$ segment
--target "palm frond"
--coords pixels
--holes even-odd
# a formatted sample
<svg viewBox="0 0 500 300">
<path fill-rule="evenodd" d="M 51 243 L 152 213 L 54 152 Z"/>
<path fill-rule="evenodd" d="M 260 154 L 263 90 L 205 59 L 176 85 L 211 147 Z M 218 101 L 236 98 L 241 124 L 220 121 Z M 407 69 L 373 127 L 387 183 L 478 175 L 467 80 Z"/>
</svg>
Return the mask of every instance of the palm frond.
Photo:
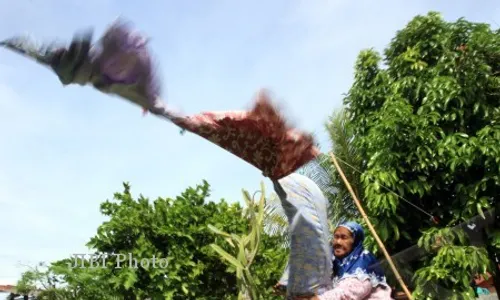
<svg viewBox="0 0 500 300">
<path fill-rule="evenodd" d="M 358 212 L 344 183 L 341 179 L 334 165 L 327 154 L 321 154 L 316 160 L 312 161 L 299 170 L 303 175 L 307 176 L 313 180 L 321 189 L 330 202 L 329 214 L 329 218 L 332 224 L 337 224 L 343 221 L 354 218 L 358 216 Z M 362 161 L 358 151 L 353 143 L 354 137 L 348 123 L 348 119 L 344 109 L 332 114 L 325 126 L 331 140 L 333 153 L 338 157 L 340 165 L 358 197 L 363 198 L 363 189 L 361 184 L 359 171 L 362 167 Z"/>
<path fill-rule="evenodd" d="M 288 234 L 288 220 L 284 210 L 281 205 L 281 201 L 276 193 L 272 193 L 266 200 L 264 220 L 264 232 L 270 235 L 276 236 L 280 236 L 283 240 L 282 247 L 288 247 L 290 242 Z"/>
</svg>

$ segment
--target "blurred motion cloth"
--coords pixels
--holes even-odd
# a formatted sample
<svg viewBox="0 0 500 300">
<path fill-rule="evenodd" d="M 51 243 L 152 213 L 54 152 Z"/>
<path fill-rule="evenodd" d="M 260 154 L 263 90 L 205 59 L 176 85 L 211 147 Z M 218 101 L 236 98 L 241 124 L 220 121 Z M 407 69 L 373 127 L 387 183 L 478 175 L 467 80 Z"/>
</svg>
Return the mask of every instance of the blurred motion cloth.
<svg viewBox="0 0 500 300">
<path fill-rule="evenodd" d="M 286 125 L 284 118 L 280 116 L 277 110 L 272 104 L 269 97 L 265 93 L 261 92 L 253 108 L 247 111 L 209 112 L 186 117 L 175 115 L 168 112 L 166 117 L 182 128 L 201 136 L 253 165 L 262 171 L 264 176 L 274 179 L 279 179 L 288 175 L 317 156 L 319 152 L 315 146 L 312 136 L 300 132 Z"/>
<path fill-rule="evenodd" d="M 68 48 L 51 44 L 35 45 L 32 40 L 24 37 L 16 37 L 3 41 L 0 45 L 34 59 L 38 62 L 50 67 L 56 74 L 64 85 L 72 84 L 91 85 L 103 93 L 119 96 L 158 116 L 164 117 L 183 129 L 196 134 L 232 153 L 261 170 L 265 176 L 275 180 L 285 177 L 317 156 L 319 152 L 311 135 L 300 132 L 288 125 L 265 92 L 260 93 L 252 109 L 244 111 L 208 112 L 188 116 L 169 110 L 161 98 L 161 86 L 155 62 L 147 45 L 148 39 L 131 28 L 128 23 L 119 20 L 112 24 L 97 43 L 92 44 L 92 31 L 87 31 L 76 35 Z M 201 103 L 209 102 L 203 98 Z"/>
</svg>

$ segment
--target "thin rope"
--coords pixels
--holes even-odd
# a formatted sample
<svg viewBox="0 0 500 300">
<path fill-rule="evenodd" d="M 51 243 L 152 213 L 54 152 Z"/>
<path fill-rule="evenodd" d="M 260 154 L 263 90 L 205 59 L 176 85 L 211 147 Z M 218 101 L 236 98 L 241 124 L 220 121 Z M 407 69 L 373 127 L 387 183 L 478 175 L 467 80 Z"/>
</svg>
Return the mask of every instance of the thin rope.
<svg viewBox="0 0 500 300">
<path fill-rule="evenodd" d="M 412 206 L 421 212 L 427 215 L 433 219 L 434 221 L 435 217 L 433 215 L 426 211 L 422 208 L 411 202 L 398 194 L 394 191 L 388 187 L 384 185 L 379 183 L 379 185 L 387 190 L 403 201 Z M 340 158 L 332 150 L 331 152 L 335 155 L 337 159 L 352 169 L 360 174 L 363 174 L 363 172 L 348 163 Z M 373 181 L 375 179 L 370 175 L 369 179 Z M 404 185 L 408 186 L 405 182 Z"/>
</svg>

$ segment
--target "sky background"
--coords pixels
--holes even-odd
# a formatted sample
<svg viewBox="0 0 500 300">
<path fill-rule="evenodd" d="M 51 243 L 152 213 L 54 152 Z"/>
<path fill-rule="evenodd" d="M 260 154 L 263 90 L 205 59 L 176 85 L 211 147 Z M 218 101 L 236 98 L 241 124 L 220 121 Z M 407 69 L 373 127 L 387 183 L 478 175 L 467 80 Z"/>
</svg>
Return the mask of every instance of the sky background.
<svg viewBox="0 0 500 300">
<path fill-rule="evenodd" d="M 39 40 L 49 41 L 53 39 L 69 42 L 74 32 L 89 27 L 95 27 L 95 39 L 119 16 L 125 17 L 151 38 L 151 46 L 159 61 L 166 103 L 188 113 L 213 110 L 247 109 L 259 88 L 269 88 L 286 108 L 286 113 L 299 128 L 315 133 L 325 152 L 330 147 L 323 125 L 330 114 L 341 106 L 343 95 L 352 83 L 354 61 L 360 50 L 372 47 L 381 51 L 400 29 L 417 14 L 426 14 L 429 10 L 440 11 L 448 21 L 465 16 L 468 20 L 491 23 L 496 28 L 500 22 L 500 4 L 498 0 L 422 1 L 272 0 L 233 1 L 225 0 L 174 1 L 85 0 L 0 0 L 0 39 L 27 32 Z M 99 213 L 99 204 L 122 190 L 122 182 L 130 181 L 134 195 L 174 197 L 186 188 L 207 180 L 212 186 L 211 200 L 240 201 L 242 188 L 254 191 L 264 179 L 257 169 L 194 134 L 179 135 L 178 127 L 152 116 L 143 117 L 140 108 L 118 98 L 101 94 L 89 87 L 71 86 L 63 87 L 54 74 L 33 62 L 0 48 L 0 284 L 14 284 L 25 269 L 20 265 L 65 258 L 75 253 L 89 253 L 85 245 L 105 218 Z"/>
</svg>

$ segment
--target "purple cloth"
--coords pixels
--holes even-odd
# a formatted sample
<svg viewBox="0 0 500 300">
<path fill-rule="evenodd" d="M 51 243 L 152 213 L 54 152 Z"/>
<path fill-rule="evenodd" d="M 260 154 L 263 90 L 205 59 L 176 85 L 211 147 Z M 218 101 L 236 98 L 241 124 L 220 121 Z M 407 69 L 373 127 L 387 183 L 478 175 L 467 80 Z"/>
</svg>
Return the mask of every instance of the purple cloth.
<svg viewBox="0 0 500 300">
<path fill-rule="evenodd" d="M 147 38 L 132 30 L 130 26 L 124 22 L 118 21 L 111 26 L 93 48 L 90 54 L 93 67 L 97 74 L 93 75 L 91 80 L 95 87 L 104 92 L 117 94 L 135 103 L 152 112 L 161 113 L 164 106 L 160 99 L 161 95 L 161 85 L 157 73 L 156 66 L 148 46 L 148 42 Z"/>
<path fill-rule="evenodd" d="M 121 19 L 112 24 L 97 43 L 91 45 L 92 33 L 87 33 L 83 35 L 75 35 L 69 47 L 57 47 L 52 44 L 36 45 L 29 39 L 25 37 L 16 37 L 0 42 L 0 45 L 19 53 L 31 57 L 40 63 L 51 67 L 63 84 L 78 84 L 83 85 L 90 84 L 105 93 L 118 95 L 134 103 L 155 114 L 166 114 L 165 106 L 161 100 L 161 83 L 157 73 L 155 62 L 148 47 L 148 39 L 131 28 L 130 24 Z"/>
</svg>

